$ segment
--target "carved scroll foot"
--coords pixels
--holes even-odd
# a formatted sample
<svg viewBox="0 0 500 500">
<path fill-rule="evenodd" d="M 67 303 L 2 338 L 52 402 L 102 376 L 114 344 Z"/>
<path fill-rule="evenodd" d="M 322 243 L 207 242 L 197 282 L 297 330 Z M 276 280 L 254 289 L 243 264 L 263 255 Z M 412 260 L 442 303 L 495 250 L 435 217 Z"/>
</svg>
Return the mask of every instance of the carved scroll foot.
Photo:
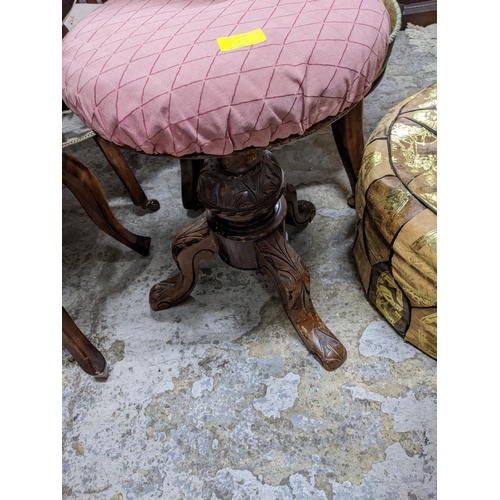
<svg viewBox="0 0 500 500">
<path fill-rule="evenodd" d="M 287 202 L 287 208 L 286 223 L 295 226 L 300 230 L 304 229 L 313 219 L 316 213 L 316 209 L 313 203 L 305 200 L 297 200 L 297 193 L 295 187 L 290 184 L 286 184 L 284 195 Z"/>
<path fill-rule="evenodd" d="M 62 182 L 74 195 L 90 218 L 101 230 L 119 242 L 125 245 L 143 256 L 148 256 L 150 249 L 151 238 L 134 234 L 126 229 L 116 218 L 110 208 L 106 198 L 98 181 L 94 174 L 78 159 L 63 152 L 62 155 Z"/>
<path fill-rule="evenodd" d="M 283 306 L 291 322 L 307 348 L 320 362 L 326 370 L 335 370 L 343 364 L 347 356 L 346 349 L 327 327 L 316 312 L 310 297 L 310 277 L 300 257 L 287 242 L 282 227 L 255 243 L 259 264 L 272 280 L 279 291 Z"/>
<path fill-rule="evenodd" d="M 173 276 L 153 286 L 150 292 L 149 299 L 151 308 L 156 311 L 170 308 L 182 302 L 188 298 L 196 285 L 199 273 L 199 264 L 201 260 L 209 258 L 218 251 L 216 242 L 209 228 L 205 216 L 197 222 L 181 231 L 175 238 L 172 245 L 172 253 L 180 272 Z"/>
</svg>

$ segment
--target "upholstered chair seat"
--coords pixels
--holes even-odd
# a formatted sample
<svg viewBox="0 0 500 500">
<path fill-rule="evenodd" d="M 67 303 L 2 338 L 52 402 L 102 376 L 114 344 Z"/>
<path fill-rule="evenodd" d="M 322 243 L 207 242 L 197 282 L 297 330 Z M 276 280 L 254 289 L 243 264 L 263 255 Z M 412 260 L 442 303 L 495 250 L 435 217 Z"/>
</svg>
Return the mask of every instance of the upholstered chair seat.
<svg viewBox="0 0 500 500">
<path fill-rule="evenodd" d="M 188 155 L 194 153 L 225 155 L 251 146 L 264 147 L 277 139 L 303 133 L 313 125 L 328 117 L 337 115 L 366 96 L 386 56 L 390 28 L 389 15 L 382 0 L 256 0 L 213 1 L 109 0 L 83 20 L 65 37 L 63 45 L 63 97 L 68 107 L 76 113 L 88 127 L 108 141 L 150 154 Z M 266 41 L 231 50 L 220 50 L 218 39 L 261 29 Z"/>
</svg>

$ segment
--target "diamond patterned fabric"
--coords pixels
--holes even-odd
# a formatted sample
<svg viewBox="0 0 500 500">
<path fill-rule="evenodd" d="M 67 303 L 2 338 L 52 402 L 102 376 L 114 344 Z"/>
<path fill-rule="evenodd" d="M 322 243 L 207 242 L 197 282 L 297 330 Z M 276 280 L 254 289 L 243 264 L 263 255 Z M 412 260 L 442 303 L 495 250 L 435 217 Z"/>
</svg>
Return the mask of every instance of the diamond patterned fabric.
<svg viewBox="0 0 500 500">
<path fill-rule="evenodd" d="M 389 17 L 382 0 L 109 0 L 79 22 L 63 39 L 63 100 L 88 127 L 109 141 L 151 154 L 166 154 L 181 156 L 193 153 L 224 155 L 252 146 L 264 147 L 274 140 L 305 132 L 309 127 L 329 116 L 334 116 L 366 96 L 384 60 L 390 31 Z M 225 52 L 219 50 L 216 38 L 249 32 L 260 27 L 267 38 L 266 42 Z"/>
</svg>

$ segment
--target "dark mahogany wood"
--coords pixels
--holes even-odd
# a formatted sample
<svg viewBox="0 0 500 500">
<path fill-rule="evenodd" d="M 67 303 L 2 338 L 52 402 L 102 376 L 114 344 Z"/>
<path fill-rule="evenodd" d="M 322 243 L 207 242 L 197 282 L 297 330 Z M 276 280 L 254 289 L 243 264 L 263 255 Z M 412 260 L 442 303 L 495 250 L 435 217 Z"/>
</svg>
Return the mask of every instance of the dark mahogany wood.
<svg viewBox="0 0 500 500">
<path fill-rule="evenodd" d="M 67 350 L 82 369 L 88 374 L 97 378 L 107 379 L 108 375 L 108 368 L 107 363 L 103 355 L 88 339 L 81 331 L 67 312 L 63 306 L 62 311 L 62 345 Z"/>
<path fill-rule="evenodd" d="M 332 129 L 335 140 L 343 165 L 348 177 L 352 193 L 348 200 L 349 206 L 354 206 L 354 199 L 355 187 L 361 166 L 364 148 L 363 125 L 363 101 L 361 101 L 341 118 L 331 124 Z"/>
<path fill-rule="evenodd" d="M 402 15 L 401 22 L 401 30 L 406 29 L 408 23 L 412 23 L 412 24 L 425 27 L 431 24 L 437 23 L 437 0 L 398 0 L 401 10 Z"/>
<path fill-rule="evenodd" d="M 186 209 L 198 209 L 203 208 L 200 203 L 197 193 L 197 188 L 199 176 L 204 164 L 204 159 L 186 159 L 180 158 L 181 179 L 182 193 L 181 191 L 183 207 Z"/>
<path fill-rule="evenodd" d="M 122 154 L 118 146 L 104 139 L 97 134 L 94 138 L 97 144 L 108 161 L 120 179 L 122 183 L 128 192 L 134 205 L 139 206 L 144 209 L 148 209 L 153 212 L 157 211 L 160 207 L 159 203 L 156 199 L 149 200 L 136 178 Z"/>
<path fill-rule="evenodd" d="M 74 4 L 76 0 L 62 0 L 62 20 L 63 22 L 73 7 Z"/>
<path fill-rule="evenodd" d="M 263 270 L 272 280 L 279 292 L 282 304 L 292 324 L 309 351 L 317 357 L 326 370 L 335 370 L 346 360 L 346 349 L 321 320 L 314 308 L 310 295 L 310 277 L 300 257 L 288 243 L 285 228 L 285 220 L 288 205 L 293 213 L 289 220 L 304 228 L 314 216 L 315 210 L 313 203 L 297 201 L 295 188 L 285 183 L 284 174 L 278 163 L 270 151 L 248 152 L 233 156 L 207 159 L 198 180 L 198 197 L 205 210 L 203 217 L 177 235 L 172 246 L 172 253 L 179 269 L 177 274 L 153 286 L 149 296 L 151 308 L 156 311 L 170 308 L 187 299 L 196 285 L 200 261 L 216 253 L 230 265 L 238 269 Z"/>
<path fill-rule="evenodd" d="M 151 238 L 137 235 L 129 231 L 116 219 L 111 210 L 97 179 L 94 175 L 80 160 L 63 152 L 62 155 L 62 179 L 63 183 L 74 195 L 93 222 L 104 232 L 116 240 L 142 255 L 145 256 L 149 254 Z"/>
<path fill-rule="evenodd" d="M 295 226 L 299 230 L 305 228 L 314 218 L 316 214 L 316 210 L 314 204 L 306 200 L 298 200 L 296 190 L 294 186 L 287 183 L 285 187 L 284 196 L 287 203 L 287 211 L 285 221 L 289 224 Z"/>
</svg>

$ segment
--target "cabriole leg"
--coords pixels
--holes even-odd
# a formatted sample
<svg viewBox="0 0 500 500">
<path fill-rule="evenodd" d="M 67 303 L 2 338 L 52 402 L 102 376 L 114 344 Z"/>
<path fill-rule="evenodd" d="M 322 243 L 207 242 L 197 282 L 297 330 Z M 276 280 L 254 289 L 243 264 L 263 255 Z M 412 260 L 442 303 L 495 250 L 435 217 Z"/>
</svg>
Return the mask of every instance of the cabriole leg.
<svg viewBox="0 0 500 500">
<path fill-rule="evenodd" d="M 261 267 L 268 275 L 278 289 L 283 306 L 292 324 L 309 351 L 318 358 L 323 367 L 327 370 L 335 370 L 343 364 L 347 356 L 346 349 L 324 323 L 316 312 L 310 297 L 310 277 L 300 257 L 288 243 L 286 239 L 284 228 L 281 227 L 268 236 L 255 243 L 259 263 Z"/>
<path fill-rule="evenodd" d="M 194 224 L 181 231 L 175 238 L 172 245 L 172 253 L 180 272 L 173 276 L 153 286 L 150 292 L 149 299 L 151 308 L 156 311 L 170 308 L 182 302 L 188 298 L 196 285 L 199 273 L 199 264 L 202 259 L 207 259 L 217 252 L 217 245 L 204 216 Z"/>
<path fill-rule="evenodd" d="M 134 205 L 139 206 L 152 212 L 159 210 L 160 206 L 159 202 L 155 199 L 149 200 L 128 164 L 122 154 L 118 146 L 96 135 L 95 140 L 100 149 L 120 179 L 123 185 L 126 189 Z"/>
<path fill-rule="evenodd" d="M 355 187 L 361 166 L 364 148 L 363 125 L 363 101 L 361 101 L 345 115 L 331 125 L 335 141 L 345 170 L 347 174 L 352 192 L 348 199 L 349 206 L 354 207 L 354 203 Z"/>
<path fill-rule="evenodd" d="M 106 360 L 102 354 L 87 338 L 81 331 L 67 312 L 63 306 L 62 311 L 62 345 L 68 351 L 83 370 L 88 374 L 95 377 L 104 379 L 108 377 L 108 369 Z"/>
<path fill-rule="evenodd" d="M 126 229 L 116 218 L 110 208 L 105 196 L 95 175 L 78 159 L 62 152 L 62 180 L 64 185 L 72 192 L 92 221 L 104 232 L 116 240 L 142 255 L 142 256 L 148 256 L 150 249 L 151 238 L 134 234 Z"/>
</svg>

